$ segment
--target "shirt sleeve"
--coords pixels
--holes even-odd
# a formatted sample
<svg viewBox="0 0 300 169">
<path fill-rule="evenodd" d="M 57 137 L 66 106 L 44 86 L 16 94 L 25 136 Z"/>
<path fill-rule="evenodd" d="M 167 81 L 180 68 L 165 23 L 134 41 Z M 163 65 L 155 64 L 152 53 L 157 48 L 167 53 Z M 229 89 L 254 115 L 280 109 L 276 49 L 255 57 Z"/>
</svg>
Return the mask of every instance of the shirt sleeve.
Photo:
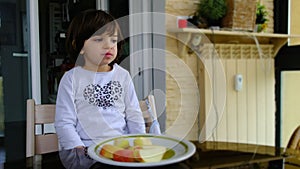
<svg viewBox="0 0 300 169">
<path fill-rule="evenodd" d="M 125 112 L 126 120 L 129 133 L 132 134 L 146 133 L 145 130 L 145 123 L 143 117 L 142 112 L 140 108 L 138 99 L 137 98 L 133 83 L 129 74 L 128 75 L 128 79 L 130 79 L 128 83 L 127 93 L 126 91 L 125 93 L 125 103 L 126 107 Z"/>
<path fill-rule="evenodd" d="M 61 80 L 59 85 L 57 99 L 56 104 L 56 108 L 55 123 L 54 123 L 59 142 L 62 149 L 71 149 L 77 146 L 84 146 L 84 144 L 81 140 L 80 137 L 76 131 L 76 126 L 77 118 L 74 103 L 74 96 L 72 88 L 72 76 L 70 72 L 67 72 L 63 77 Z"/>
</svg>

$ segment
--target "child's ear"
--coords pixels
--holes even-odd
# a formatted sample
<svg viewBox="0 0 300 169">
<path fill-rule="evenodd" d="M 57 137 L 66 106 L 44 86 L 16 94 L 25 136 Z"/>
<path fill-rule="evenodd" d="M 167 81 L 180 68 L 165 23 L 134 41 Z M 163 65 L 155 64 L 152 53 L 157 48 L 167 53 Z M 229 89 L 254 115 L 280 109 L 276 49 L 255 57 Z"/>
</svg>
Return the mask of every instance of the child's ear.
<svg viewBox="0 0 300 169">
<path fill-rule="evenodd" d="M 84 50 L 81 50 L 80 53 L 82 56 L 84 54 Z"/>
</svg>

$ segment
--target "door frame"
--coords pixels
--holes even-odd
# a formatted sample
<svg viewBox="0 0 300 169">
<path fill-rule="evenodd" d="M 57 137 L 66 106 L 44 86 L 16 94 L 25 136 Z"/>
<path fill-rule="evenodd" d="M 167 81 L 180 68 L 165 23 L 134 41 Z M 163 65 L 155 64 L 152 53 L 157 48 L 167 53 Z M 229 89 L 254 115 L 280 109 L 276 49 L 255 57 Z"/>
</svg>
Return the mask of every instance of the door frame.
<svg viewBox="0 0 300 169">
<path fill-rule="evenodd" d="M 29 48 L 30 50 L 28 51 L 29 55 L 30 65 L 31 63 L 29 77 L 32 80 L 28 83 L 32 82 L 29 85 L 29 96 L 31 93 L 31 98 L 33 98 L 37 104 L 41 104 L 41 82 L 40 55 L 40 44 L 39 39 L 40 41 L 39 32 L 39 21 L 38 0 L 29 0 L 28 7 L 29 14 L 27 19 L 29 24 L 29 39 L 30 43 Z"/>
</svg>

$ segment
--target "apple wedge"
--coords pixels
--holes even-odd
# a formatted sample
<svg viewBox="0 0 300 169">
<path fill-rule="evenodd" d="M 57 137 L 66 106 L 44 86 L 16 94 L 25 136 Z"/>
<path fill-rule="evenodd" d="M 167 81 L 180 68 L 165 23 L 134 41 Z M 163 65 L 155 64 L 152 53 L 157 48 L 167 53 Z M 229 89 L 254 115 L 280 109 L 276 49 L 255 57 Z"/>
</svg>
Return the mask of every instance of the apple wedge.
<svg viewBox="0 0 300 169">
<path fill-rule="evenodd" d="M 119 147 L 109 144 L 104 144 L 106 145 L 103 145 L 99 153 L 101 156 L 111 159 L 113 159 L 113 155 L 116 151 L 121 150 L 123 150 L 123 148 Z"/>
<path fill-rule="evenodd" d="M 122 149 L 124 150 L 119 150 L 114 152 L 113 155 L 113 159 L 114 161 L 125 162 L 134 162 L 135 160 L 134 154 L 134 150 L 128 149 Z"/>
<path fill-rule="evenodd" d="M 149 145 L 147 146 L 142 146 L 142 148 L 140 149 L 136 149 L 135 154 L 135 159 L 140 162 L 146 162 L 144 163 L 151 162 L 157 162 L 161 161 L 167 149 L 166 148 L 166 147 L 154 145 Z"/>
<path fill-rule="evenodd" d="M 129 147 L 130 146 L 129 142 L 130 141 L 125 138 L 118 138 L 114 140 L 114 145 L 118 147 L 125 148 L 125 149 Z"/>
<path fill-rule="evenodd" d="M 148 138 L 142 137 L 137 137 L 139 138 L 135 138 L 133 142 L 134 146 L 145 146 L 152 145 L 152 141 Z"/>
</svg>

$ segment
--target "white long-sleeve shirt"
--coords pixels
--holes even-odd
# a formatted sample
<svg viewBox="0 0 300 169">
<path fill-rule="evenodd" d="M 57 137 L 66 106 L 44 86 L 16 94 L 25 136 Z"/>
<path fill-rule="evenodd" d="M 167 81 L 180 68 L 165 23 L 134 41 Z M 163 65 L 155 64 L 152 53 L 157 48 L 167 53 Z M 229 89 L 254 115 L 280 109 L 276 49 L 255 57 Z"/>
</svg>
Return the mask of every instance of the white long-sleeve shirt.
<svg viewBox="0 0 300 169">
<path fill-rule="evenodd" d="M 129 72 L 114 63 L 112 71 L 106 72 L 94 72 L 86 70 L 78 66 L 65 73 L 60 82 L 57 97 L 56 106 L 55 127 L 58 137 L 60 145 L 62 149 L 71 149 L 79 145 L 88 146 L 107 138 L 132 133 L 145 133 L 145 127 L 142 114 L 132 81 Z"/>
</svg>

